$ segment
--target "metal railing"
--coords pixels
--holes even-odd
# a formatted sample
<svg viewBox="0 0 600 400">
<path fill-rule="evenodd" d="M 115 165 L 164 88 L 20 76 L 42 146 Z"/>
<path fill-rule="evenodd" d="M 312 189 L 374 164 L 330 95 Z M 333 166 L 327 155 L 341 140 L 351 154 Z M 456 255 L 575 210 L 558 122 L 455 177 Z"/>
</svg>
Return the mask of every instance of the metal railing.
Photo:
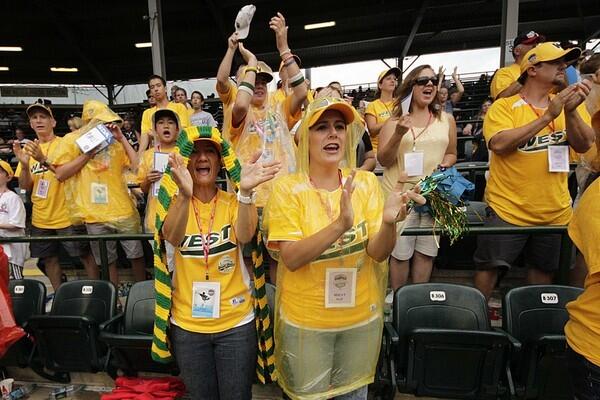
<svg viewBox="0 0 600 400">
<path fill-rule="evenodd" d="M 561 248 L 559 262 L 559 269 L 555 279 L 560 284 L 569 284 L 569 270 L 571 265 L 572 243 L 568 235 L 566 226 L 504 227 L 471 226 L 465 235 L 514 234 L 557 234 L 561 235 Z M 1 238 L 0 243 L 45 242 L 82 241 L 97 241 L 99 245 L 101 263 L 100 267 L 101 279 L 109 280 L 107 250 L 106 245 L 106 241 L 132 240 L 149 240 L 153 238 L 153 234 L 143 233 L 138 234 L 117 234 L 65 236 L 32 236 L 10 237 Z M 408 228 L 403 231 L 402 235 L 409 236 L 426 236 L 434 234 L 441 235 L 440 229 L 424 228 Z"/>
</svg>

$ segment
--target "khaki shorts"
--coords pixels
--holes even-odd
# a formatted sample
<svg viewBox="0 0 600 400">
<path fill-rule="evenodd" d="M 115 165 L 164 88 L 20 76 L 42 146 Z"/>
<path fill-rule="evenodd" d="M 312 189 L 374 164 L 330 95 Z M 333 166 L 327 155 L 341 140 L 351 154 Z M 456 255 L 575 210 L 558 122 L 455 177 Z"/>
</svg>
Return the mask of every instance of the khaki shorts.
<svg viewBox="0 0 600 400">
<path fill-rule="evenodd" d="M 438 255 L 438 247 L 436 242 L 434 236 L 408 236 L 402 235 L 397 238 L 396 244 L 391 254 L 396 260 L 405 261 L 411 259 L 415 251 L 427 256 L 434 257 Z M 419 213 L 413 210 L 407 217 L 404 228 L 433 228 L 433 218 L 427 213 Z"/>
<path fill-rule="evenodd" d="M 144 253 L 141 241 L 137 240 L 121 240 L 120 243 L 128 259 L 135 259 L 143 257 Z M 87 233 L 90 235 L 105 234 L 128 233 L 119 231 L 116 229 L 101 223 L 91 223 L 86 225 Z M 106 241 L 107 256 L 108 264 L 116 262 L 118 257 L 117 252 L 116 241 Z M 98 241 L 91 241 L 90 243 L 95 262 L 101 266 L 100 249 Z"/>
</svg>

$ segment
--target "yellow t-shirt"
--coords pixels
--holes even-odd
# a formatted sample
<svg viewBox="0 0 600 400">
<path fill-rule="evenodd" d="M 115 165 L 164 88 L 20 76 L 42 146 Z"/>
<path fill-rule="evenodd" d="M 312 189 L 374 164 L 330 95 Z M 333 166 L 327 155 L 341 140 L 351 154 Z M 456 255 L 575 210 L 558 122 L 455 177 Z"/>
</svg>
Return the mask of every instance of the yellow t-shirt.
<svg viewBox="0 0 600 400">
<path fill-rule="evenodd" d="M 566 305 L 570 318 L 565 327 L 566 338 L 570 347 L 595 365 L 600 367 L 600 354 L 598 350 L 600 346 L 600 247 L 597 243 L 600 243 L 600 179 L 596 179 L 588 188 L 583 195 L 569 225 L 569 234 L 574 243 L 584 256 L 588 269 L 588 274 L 585 279 L 584 292 L 574 301 Z"/>
<path fill-rule="evenodd" d="M 153 194 L 152 184 L 151 184 L 148 191 L 144 223 L 144 231 L 147 233 L 155 233 L 155 223 L 157 199 Z M 157 150 L 153 147 L 148 149 L 142 154 L 142 158 L 139 165 L 136 180 L 138 184 L 141 184 L 150 171 L 154 170 L 154 154 Z M 174 148 L 163 151 L 169 153 L 173 152 L 176 148 Z"/>
<path fill-rule="evenodd" d="M 238 213 L 238 205 L 235 194 L 224 192 L 219 189 L 213 225 L 211 231 L 211 241 L 208 262 L 209 281 L 206 280 L 206 268 L 202 244 L 203 238 L 198 233 L 202 230 L 207 231 L 214 202 L 204 204 L 194 197 L 189 208 L 185 237 L 181 245 L 176 248 L 171 314 L 172 321 L 178 326 L 189 331 L 203 333 L 217 333 L 233 328 L 253 314 L 253 303 L 249 285 L 249 277 L 241 258 L 236 236 L 234 231 Z M 193 316 L 193 283 L 218 282 L 220 285 L 220 318 L 201 318 Z M 193 205 L 197 209 L 202 228 L 198 226 Z M 202 301 L 195 295 L 197 304 Z"/>
<path fill-rule="evenodd" d="M 190 115 L 188 110 L 185 105 L 178 103 L 173 102 L 169 102 L 166 108 L 173 111 L 178 115 L 180 124 L 179 129 L 181 130 L 190 126 Z M 154 114 L 158 109 L 156 105 L 154 107 L 147 109 L 143 112 L 141 126 L 141 134 L 147 134 L 153 129 L 152 120 Z"/>
<path fill-rule="evenodd" d="M 520 66 L 515 63 L 508 66 L 498 69 L 493 78 L 490 87 L 490 93 L 492 98 L 495 99 L 501 92 L 507 88 L 512 84 L 519 78 L 520 74 Z"/>
<path fill-rule="evenodd" d="M 72 177 L 68 179 L 65 185 L 68 201 L 67 206 L 71 212 L 78 216 L 86 223 L 103 223 L 118 224 L 126 220 L 139 227 L 139 215 L 129 194 L 124 172 L 131 163 L 121 143 L 113 143 L 88 161 L 80 171 Z M 53 161 L 54 165 L 63 165 L 78 157 L 81 152 L 75 141 L 79 136 L 76 131 L 64 137 Z M 133 223 L 137 220 L 137 224 Z"/>
<path fill-rule="evenodd" d="M 317 259 L 293 271 L 289 270 L 280 258 L 278 268 L 279 313 L 286 321 L 299 326 L 318 329 L 343 328 L 370 320 L 380 314 L 384 281 L 379 274 L 387 274 L 380 265 L 366 254 L 366 249 L 369 238 L 380 230 L 383 206 L 383 196 L 376 175 L 366 171 L 357 171 L 352 199 L 354 214 L 354 226 L 344 234 L 341 242 L 336 242 Z M 263 223 L 267 232 L 268 248 L 278 250 L 278 241 L 298 241 L 313 235 L 327 226 L 339 215 L 341 188 L 331 192 L 314 188 L 305 174 L 298 173 L 282 177 L 276 180 L 265 211 Z M 347 308 L 326 308 L 326 277 L 331 268 L 348 268 L 356 271 L 355 306 Z M 343 170 L 343 176 L 347 177 L 349 170 Z"/>
<path fill-rule="evenodd" d="M 490 207 L 505 221 L 518 226 L 549 225 L 564 225 L 568 223 L 572 214 L 570 197 L 567 185 L 567 173 L 549 172 L 548 153 L 548 145 L 567 145 L 568 134 L 565 130 L 565 120 L 564 111 L 553 121 L 554 132 L 548 125 L 526 143 L 510 154 L 502 155 L 494 154 L 490 161 L 490 176 L 484 193 Z M 484 136 L 488 145 L 493 136 L 502 131 L 516 128 L 527 124 L 538 118 L 536 114 L 519 94 L 509 97 L 496 100 L 492 105 L 486 115 L 483 126 Z M 582 104 L 576 110 L 586 123 L 590 123 L 589 115 Z M 546 109 L 540 109 L 536 111 L 540 116 Z"/>
<path fill-rule="evenodd" d="M 373 115 L 376 119 L 377 124 L 384 122 L 389 119 L 392 113 L 394 105 L 394 101 L 384 102 L 378 99 L 370 103 L 369 103 L 365 111 L 366 116 L 368 114 Z M 374 152 L 377 153 L 377 148 L 379 135 L 375 136 L 371 135 L 371 140 Z"/>
<path fill-rule="evenodd" d="M 237 96 L 238 89 L 236 85 L 232 81 L 228 81 L 228 90 L 224 92 L 219 90 L 219 85 L 216 85 L 216 89 L 219 97 L 223 104 L 223 128 L 222 130 L 223 136 L 226 140 L 230 141 L 230 133 L 231 127 L 232 111 L 233 105 Z"/>
<path fill-rule="evenodd" d="M 32 225 L 39 228 L 46 229 L 61 229 L 70 226 L 71 222 L 65 204 L 64 184 L 58 181 L 53 173 L 46 168 L 42 166 L 36 161 L 30 158 L 30 170 L 33 182 L 33 188 L 31 193 L 32 209 Z M 53 162 L 57 150 L 62 139 L 61 137 L 55 137 L 52 141 L 39 144 L 44 155 L 45 153 L 49 160 Z M 39 184 L 42 179 L 49 183 L 46 199 L 39 191 Z M 15 176 L 19 177 L 22 171 L 22 166 L 20 162 L 15 172 Z"/>
</svg>

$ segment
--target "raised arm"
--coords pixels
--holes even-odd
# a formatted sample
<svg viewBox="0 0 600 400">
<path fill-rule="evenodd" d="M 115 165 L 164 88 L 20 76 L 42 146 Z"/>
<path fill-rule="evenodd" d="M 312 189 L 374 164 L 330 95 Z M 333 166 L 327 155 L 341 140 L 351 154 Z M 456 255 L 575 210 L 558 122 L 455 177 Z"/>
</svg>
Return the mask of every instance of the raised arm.
<svg viewBox="0 0 600 400">
<path fill-rule="evenodd" d="M 301 72 L 289 47 L 287 36 L 288 28 L 284 16 L 278 12 L 276 16 L 272 17 L 269 23 L 269 27 L 275 32 L 277 48 L 281 57 L 287 72 L 292 90 L 292 98 L 289 111 L 290 115 L 295 115 L 299 112 L 304 101 L 307 95 L 307 85 Z"/>
<path fill-rule="evenodd" d="M 19 141 L 15 140 L 12 145 L 14 154 L 19 161 L 21 167 L 18 179 L 19 187 L 28 191 L 31 191 L 33 187 L 33 181 L 30 169 L 29 159 L 30 159 L 29 155 L 22 149 Z"/>
<path fill-rule="evenodd" d="M 255 55 L 244 47 L 243 43 L 239 43 L 238 48 L 247 65 L 246 71 L 240 79 L 241 81 L 239 85 L 240 90 L 238 90 L 236 99 L 232 109 L 232 125 L 235 127 L 239 126 L 246 117 L 253 95 L 253 91 L 249 88 L 254 87 L 257 73 L 256 66 L 257 68 L 257 60 Z"/>
<path fill-rule="evenodd" d="M 236 51 L 238 47 L 238 33 L 234 32 L 228 39 L 228 47 L 226 52 L 219 66 L 217 73 L 217 89 L 219 92 L 224 93 L 228 91 L 230 83 L 229 78 L 230 73 L 234 56 Z"/>
<path fill-rule="evenodd" d="M 387 120 L 382 129 L 379 141 L 379 145 L 377 151 L 377 158 L 381 165 L 387 168 L 391 167 L 395 163 L 397 158 L 398 148 L 404 135 L 408 132 L 412 124 L 409 114 L 399 117 L 392 117 Z"/>
<path fill-rule="evenodd" d="M 162 233 L 165 240 L 175 247 L 179 247 L 185 236 L 190 204 L 193 192 L 193 180 L 180 154 L 172 153 L 169 156 L 169 165 L 171 168 L 173 178 L 179 189 L 179 191 L 168 211 L 162 229 Z"/>
<path fill-rule="evenodd" d="M 457 91 L 458 95 L 456 100 L 458 103 L 461 99 L 465 91 L 464 86 L 463 87 L 461 80 L 460 82 L 459 76 L 457 72 L 457 67 L 455 67 L 453 71 L 452 76 L 454 82 L 457 88 Z"/>
</svg>

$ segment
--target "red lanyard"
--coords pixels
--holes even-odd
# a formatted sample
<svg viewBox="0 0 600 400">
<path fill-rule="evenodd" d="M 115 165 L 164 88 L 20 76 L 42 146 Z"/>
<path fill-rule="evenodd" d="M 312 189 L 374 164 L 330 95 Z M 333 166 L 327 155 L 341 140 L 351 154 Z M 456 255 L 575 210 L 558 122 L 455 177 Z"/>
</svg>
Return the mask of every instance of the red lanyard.
<svg viewBox="0 0 600 400">
<path fill-rule="evenodd" d="M 426 126 L 420 131 L 418 135 L 415 135 L 415 133 L 413 127 L 410 128 L 413 139 L 413 153 L 416 149 L 416 140 L 427 130 L 430 125 L 431 120 L 432 116 L 432 113 L 430 112 Z"/>
<path fill-rule="evenodd" d="M 204 235 L 201 222 L 198 211 L 192 199 L 192 205 L 196 219 L 197 224 L 200 231 L 200 235 L 202 239 L 202 244 L 203 252 L 205 263 L 205 275 L 207 282 L 209 279 L 209 265 L 208 260 L 210 249 L 210 236 L 215 216 L 218 194 L 218 188 L 216 193 L 213 199 L 213 204 L 210 216 L 207 234 Z"/>
<path fill-rule="evenodd" d="M 529 103 L 525 97 L 521 93 L 521 97 L 537 117 L 537 118 L 541 118 L 542 116 L 542 114 L 538 113 L 538 112 L 534 106 Z M 551 132 L 555 132 L 555 128 L 554 121 L 553 119 L 547 126 L 551 129 Z M 548 103 L 550 104 L 551 99 L 548 96 Z"/>
</svg>

